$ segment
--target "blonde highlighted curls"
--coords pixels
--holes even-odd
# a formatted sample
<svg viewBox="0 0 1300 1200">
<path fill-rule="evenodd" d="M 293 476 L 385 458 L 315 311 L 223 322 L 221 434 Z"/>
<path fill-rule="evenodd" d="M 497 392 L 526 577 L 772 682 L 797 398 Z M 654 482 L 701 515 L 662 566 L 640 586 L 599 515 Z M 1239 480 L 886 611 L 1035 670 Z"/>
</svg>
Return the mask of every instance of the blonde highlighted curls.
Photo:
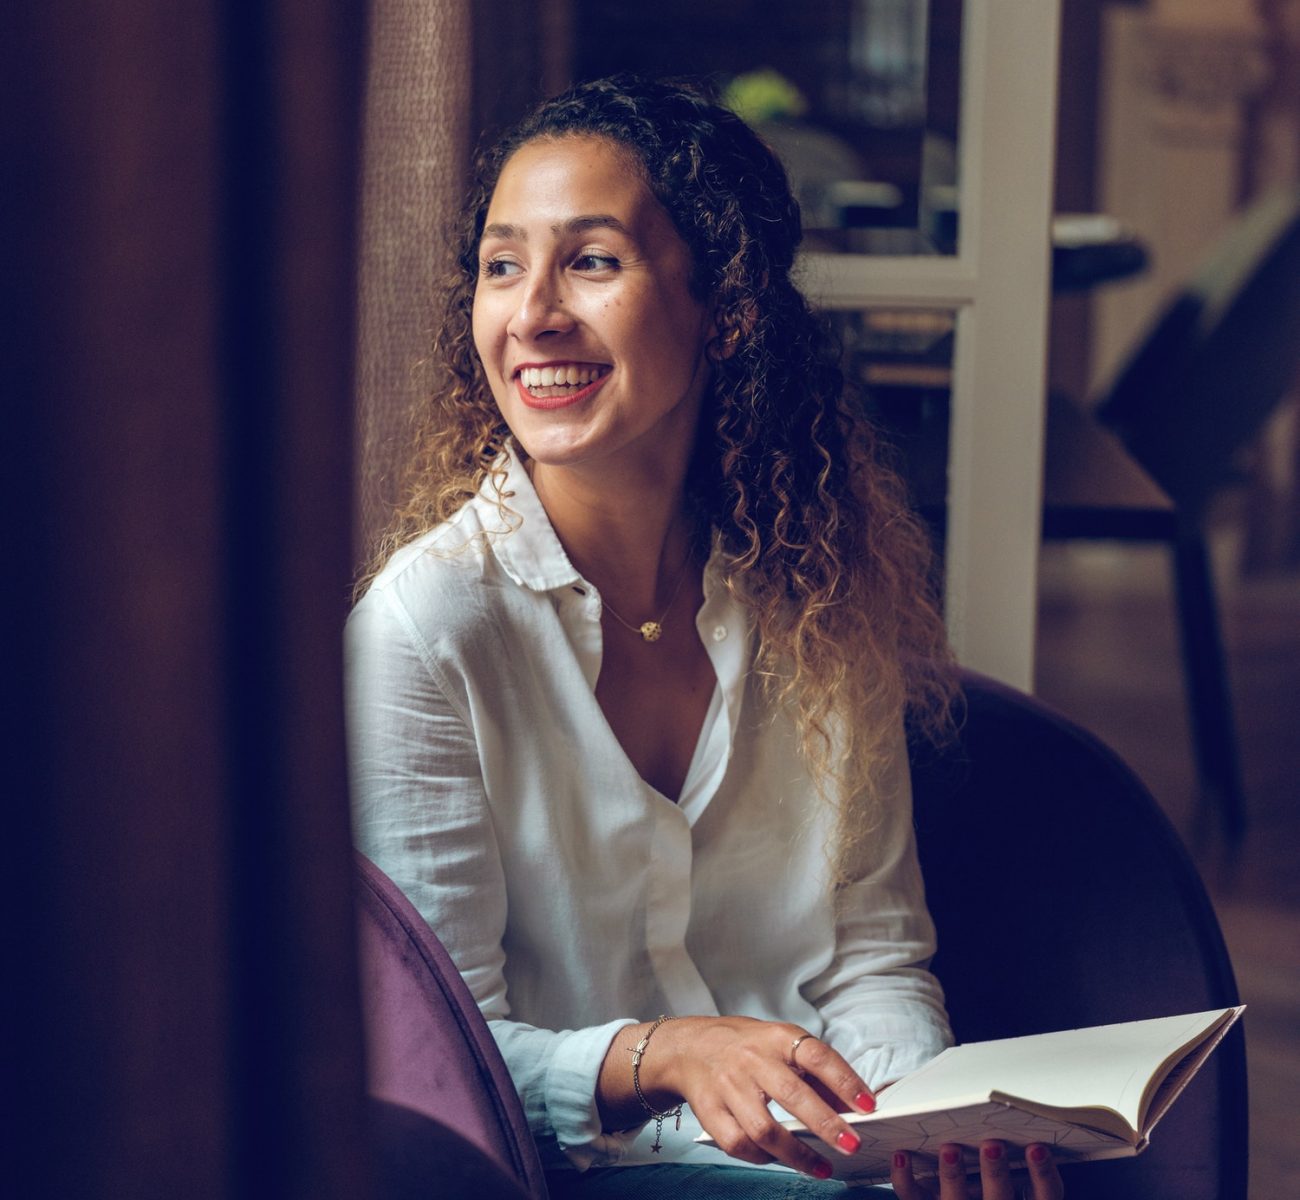
<svg viewBox="0 0 1300 1200">
<path fill-rule="evenodd" d="M 790 278 L 802 226 L 783 168 L 751 129 L 692 85 L 620 76 L 585 84 L 541 105 L 479 159 L 431 359 L 438 376 L 419 415 L 404 501 L 378 545 L 360 591 L 394 550 L 450 517 L 491 478 L 500 494 L 507 429 L 493 400 L 472 343 L 471 313 L 478 270 L 477 249 L 493 188 L 509 155 L 529 141 L 577 136 L 606 137 L 627 152 L 692 252 L 694 294 L 712 305 L 718 334 L 709 348 L 714 370 L 687 482 L 698 549 L 720 540 L 727 589 L 751 612 L 757 636 L 757 665 L 778 701 L 794 710 L 803 754 L 825 794 L 840 797 L 840 877 L 848 877 L 882 795 L 899 719 L 910 714 L 913 729 L 937 739 L 949 730 L 954 673 L 935 599 L 929 538 L 909 511 L 897 475 L 884 464 L 862 410 L 847 399 L 834 343 Z"/>
</svg>

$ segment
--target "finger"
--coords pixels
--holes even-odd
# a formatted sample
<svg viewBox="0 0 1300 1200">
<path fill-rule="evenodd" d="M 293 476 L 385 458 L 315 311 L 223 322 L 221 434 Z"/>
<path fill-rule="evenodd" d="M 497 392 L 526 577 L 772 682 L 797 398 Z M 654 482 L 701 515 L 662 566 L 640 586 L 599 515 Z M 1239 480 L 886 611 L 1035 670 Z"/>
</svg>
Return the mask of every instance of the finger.
<svg viewBox="0 0 1300 1200">
<path fill-rule="evenodd" d="M 866 1113 L 874 1111 L 876 1104 L 874 1095 L 866 1083 L 840 1054 L 819 1039 L 809 1038 L 801 1041 L 794 1055 L 793 1066 L 811 1078 L 821 1082 L 844 1106 L 843 1111 L 855 1110 Z"/>
<path fill-rule="evenodd" d="M 899 1200 L 932 1200 L 931 1192 L 915 1180 L 911 1155 L 903 1151 L 893 1153 L 890 1177 L 891 1185 Z"/>
<path fill-rule="evenodd" d="M 702 1127 L 710 1134 L 725 1153 L 739 1160 L 756 1165 L 765 1165 L 773 1162 L 773 1157 L 756 1145 L 744 1131 L 730 1112 L 718 1106 L 712 1110 L 695 1110 Z"/>
<path fill-rule="evenodd" d="M 861 1142 L 858 1134 L 809 1082 L 786 1067 L 774 1066 L 764 1073 L 761 1083 L 766 1094 L 770 1096 L 787 1112 L 799 1120 L 826 1145 L 845 1155 L 851 1155 L 859 1149 Z"/>
<path fill-rule="evenodd" d="M 734 1097 L 730 1106 L 732 1114 L 742 1130 L 760 1150 L 795 1170 L 818 1179 L 829 1179 L 834 1172 L 830 1162 L 780 1124 L 768 1109 L 766 1093 L 756 1089 Z"/>
<path fill-rule="evenodd" d="M 939 1200 L 966 1200 L 966 1174 L 961 1146 L 947 1142 L 940 1147 L 938 1159 Z"/>
<path fill-rule="evenodd" d="M 1015 1200 L 1015 1189 L 1010 1170 L 1009 1161 L 1005 1146 L 1001 1141 L 989 1140 L 981 1143 L 980 1152 L 980 1175 L 983 1200 Z"/>
<path fill-rule="evenodd" d="M 1027 1147 L 1026 1160 L 1031 1183 L 1031 1194 L 1034 1200 L 1064 1200 L 1064 1187 L 1055 1162 L 1048 1147 L 1042 1144 L 1035 1144 Z"/>
</svg>

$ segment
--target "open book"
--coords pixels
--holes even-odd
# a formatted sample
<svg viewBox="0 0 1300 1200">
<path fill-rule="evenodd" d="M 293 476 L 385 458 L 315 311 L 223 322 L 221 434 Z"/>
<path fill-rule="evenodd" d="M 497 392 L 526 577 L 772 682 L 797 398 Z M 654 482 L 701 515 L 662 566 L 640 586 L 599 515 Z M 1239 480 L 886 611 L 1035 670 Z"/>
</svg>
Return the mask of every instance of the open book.
<svg viewBox="0 0 1300 1200">
<path fill-rule="evenodd" d="M 1024 1147 L 1039 1141 L 1052 1147 L 1059 1162 L 1131 1156 L 1146 1148 L 1153 1128 L 1242 1012 L 1245 1007 L 963 1045 L 951 1048 L 880 1093 L 876 1111 L 869 1115 L 851 1114 L 844 1117 L 862 1140 L 856 1155 L 827 1154 L 837 1177 L 867 1183 L 887 1181 L 894 1150 L 911 1151 L 919 1175 L 937 1169 L 938 1147 L 950 1141 L 966 1146 L 971 1169 L 976 1169 L 979 1141 L 995 1137 L 1009 1144 L 1013 1164 L 1022 1164 Z M 814 1135 L 796 1121 L 784 1123 L 799 1136 L 816 1142 Z"/>
</svg>

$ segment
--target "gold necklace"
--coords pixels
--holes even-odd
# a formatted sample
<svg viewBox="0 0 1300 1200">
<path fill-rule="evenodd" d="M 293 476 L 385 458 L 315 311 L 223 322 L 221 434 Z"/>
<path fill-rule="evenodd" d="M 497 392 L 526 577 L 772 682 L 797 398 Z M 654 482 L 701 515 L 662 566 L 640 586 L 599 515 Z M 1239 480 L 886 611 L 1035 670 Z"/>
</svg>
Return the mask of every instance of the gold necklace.
<svg viewBox="0 0 1300 1200">
<path fill-rule="evenodd" d="M 675 603 L 689 569 L 692 558 L 688 555 L 670 599 L 663 612 L 657 620 L 648 620 L 637 626 L 632 624 L 619 615 L 609 603 L 602 598 L 603 609 L 608 612 L 625 627 L 641 636 L 644 642 L 651 643 L 659 640 L 663 633 L 662 623 Z"/>
</svg>

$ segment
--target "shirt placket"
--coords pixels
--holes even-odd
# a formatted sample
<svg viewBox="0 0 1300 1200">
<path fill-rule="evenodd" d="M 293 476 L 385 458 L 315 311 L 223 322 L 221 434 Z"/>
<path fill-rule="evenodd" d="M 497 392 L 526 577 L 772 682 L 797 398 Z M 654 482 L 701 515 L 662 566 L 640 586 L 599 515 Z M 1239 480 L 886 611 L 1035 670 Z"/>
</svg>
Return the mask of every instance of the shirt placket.
<svg viewBox="0 0 1300 1200">
<path fill-rule="evenodd" d="M 554 593 L 557 611 L 567 639 L 577 659 L 588 687 L 594 693 L 601 665 L 603 642 L 600 621 L 600 601 L 593 587 L 584 581 L 564 585 Z"/>
<path fill-rule="evenodd" d="M 696 625 L 717 679 L 722 705 L 715 724 L 705 735 L 711 739 L 705 754 L 696 757 L 683 789 L 680 806 L 692 826 L 697 822 L 718 789 L 732 756 L 744 687 L 747 626 L 743 612 L 721 587 L 706 575 L 706 598 L 697 615 Z"/>
<path fill-rule="evenodd" d="M 656 816 L 647 874 L 646 919 L 647 952 L 669 1011 L 676 1015 L 717 1015 L 718 1011 L 714 998 L 686 948 L 686 935 L 691 913 L 691 879 L 693 863 L 693 850 L 690 823 L 678 806 L 655 794 L 653 798 Z"/>
</svg>

